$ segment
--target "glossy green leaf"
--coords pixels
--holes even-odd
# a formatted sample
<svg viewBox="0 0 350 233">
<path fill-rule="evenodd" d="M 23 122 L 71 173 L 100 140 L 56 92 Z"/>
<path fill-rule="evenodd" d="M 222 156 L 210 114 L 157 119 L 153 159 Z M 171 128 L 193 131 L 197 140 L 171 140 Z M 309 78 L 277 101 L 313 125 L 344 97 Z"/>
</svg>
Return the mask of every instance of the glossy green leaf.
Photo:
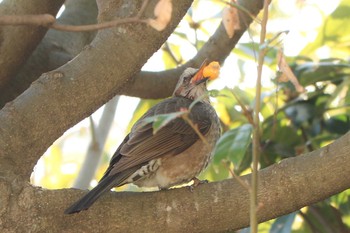
<svg viewBox="0 0 350 233">
<path fill-rule="evenodd" d="M 306 213 L 307 218 L 308 218 L 313 225 L 317 227 L 316 231 L 321 233 L 334 232 L 348 232 L 348 228 L 344 223 L 341 217 L 341 211 L 330 203 L 328 198 L 328 200 L 323 201 L 308 207 L 308 211 Z"/>
<path fill-rule="evenodd" d="M 133 114 L 132 118 L 129 123 L 127 131 L 128 132 L 130 131 L 132 126 L 142 117 L 145 112 L 146 112 L 153 106 L 160 102 L 162 100 L 140 100 L 140 101 Z"/>
<path fill-rule="evenodd" d="M 208 167 L 198 178 L 202 180 L 205 179 L 212 181 L 218 181 L 223 180 L 229 178 L 230 173 L 228 167 L 226 166 L 222 163 L 214 164 L 216 163 L 210 163 L 210 164 Z"/>
<path fill-rule="evenodd" d="M 295 73 L 299 80 L 301 85 L 306 86 L 311 84 L 315 84 L 317 82 L 325 81 L 329 80 L 333 82 L 341 82 L 344 77 L 350 75 L 350 66 L 347 62 L 342 62 L 337 59 L 333 61 L 326 61 L 318 63 L 309 62 L 299 66 L 294 69 Z"/>
<path fill-rule="evenodd" d="M 250 124 L 245 124 L 237 128 L 225 132 L 219 140 L 215 149 L 215 155 L 214 159 L 216 163 L 224 159 L 229 159 L 235 164 L 240 163 L 247 150 L 248 147 L 251 142 L 251 136 L 253 128 Z"/>
<path fill-rule="evenodd" d="M 331 197 L 331 203 L 335 206 L 342 212 L 346 215 L 349 215 L 350 213 L 350 189 L 349 189 L 342 192 L 337 195 Z"/>
<path fill-rule="evenodd" d="M 271 227 L 270 232 L 271 233 L 290 233 L 292 228 L 292 225 L 294 221 L 296 216 L 296 212 L 286 215 L 283 216 L 276 219 Z"/>
<path fill-rule="evenodd" d="M 186 113 L 185 111 L 179 111 L 181 112 L 176 112 L 165 114 L 161 114 L 150 117 L 143 119 L 143 123 L 145 124 L 154 122 L 153 123 L 153 134 L 157 133 L 159 130 L 165 126 L 171 121 L 177 118 Z"/>
<path fill-rule="evenodd" d="M 239 175 L 247 169 L 250 168 L 252 161 L 252 144 L 249 144 L 245 154 L 240 162 L 241 163 L 235 164 L 234 169 L 235 174 Z"/>
<path fill-rule="evenodd" d="M 237 102 L 239 100 L 242 104 L 247 105 L 251 104 L 253 100 L 253 96 L 252 96 L 247 93 L 248 92 L 237 87 L 234 87 L 232 90 L 232 92 L 235 97 L 235 99 L 238 98 Z"/>
<path fill-rule="evenodd" d="M 212 97 L 216 97 L 220 96 L 220 91 L 215 89 L 208 91 L 209 96 Z"/>
</svg>

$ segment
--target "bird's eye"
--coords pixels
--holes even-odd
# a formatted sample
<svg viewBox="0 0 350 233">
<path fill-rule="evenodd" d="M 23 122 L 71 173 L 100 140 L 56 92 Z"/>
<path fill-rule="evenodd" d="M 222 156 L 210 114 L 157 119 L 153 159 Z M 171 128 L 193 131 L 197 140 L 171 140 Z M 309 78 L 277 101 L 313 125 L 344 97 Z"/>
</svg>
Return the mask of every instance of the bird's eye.
<svg viewBox="0 0 350 233">
<path fill-rule="evenodd" d="M 189 82 L 191 78 L 190 76 L 185 76 L 184 78 L 184 82 Z"/>
</svg>

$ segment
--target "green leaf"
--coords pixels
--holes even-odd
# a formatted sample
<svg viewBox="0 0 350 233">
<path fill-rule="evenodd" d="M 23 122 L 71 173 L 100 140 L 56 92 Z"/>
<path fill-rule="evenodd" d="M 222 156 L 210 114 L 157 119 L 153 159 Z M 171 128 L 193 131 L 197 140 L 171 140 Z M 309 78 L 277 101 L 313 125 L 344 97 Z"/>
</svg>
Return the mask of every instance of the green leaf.
<svg viewBox="0 0 350 233">
<path fill-rule="evenodd" d="M 350 119 L 348 115 L 344 114 L 343 115 L 339 115 L 332 117 L 325 121 L 325 127 L 329 132 L 334 133 L 341 135 L 342 135 L 349 131 L 350 129 Z"/>
<path fill-rule="evenodd" d="M 254 96 L 249 95 L 246 90 L 243 90 L 237 87 L 235 87 L 231 90 L 233 94 L 233 95 L 237 97 L 241 103 L 245 105 L 249 105 L 253 103 Z"/>
<path fill-rule="evenodd" d="M 303 86 L 314 84 L 317 82 L 325 81 L 329 80 L 333 82 L 337 82 L 342 81 L 342 79 L 350 74 L 350 66 L 347 62 L 341 61 L 339 59 L 332 61 L 323 61 L 319 63 L 307 62 L 302 65 L 296 67 L 294 71 L 299 78 L 300 84 Z"/>
<path fill-rule="evenodd" d="M 346 214 L 342 215 L 342 212 L 332 204 L 331 204 L 329 199 L 327 199 L 323 201 L 308 207 L 308 209 L 306 213 L 306 218 L 310 220 L 308 221 L 312 224 L 317 227 L 316 231 L 315 232 L 325 233 L 332 232 L 347 232 L 348 227 L 344 224 L 343 219 L 344 218 L 341 217 L 346 216 Z"/>
<path fill-rule="evenodd" d="M 229 178 L 229 174 L 230 175 L 228 167 L 230 165 L 224 166 L 224 164 L 223 163 L 219 163 L 217 164 L 211 163 L 208 167 L 199 177 L 199 179 L 203 180 L 216 181 L 223 180 Z"/>
<path fill-rule="evenodd" d="M 329 199 L 331 199 L 332 206 L 333 205 L 339 209 L 344 215 L 348 216 L 350 213 L 350 189 L 348 189 L 338 194 L 333 196 Z"/>
<path fill-rule="evenodd" d="M 250 43 L 239 43 L 237 47 L 234 49 L 234 53 L 243 59 L 249 59 L 253 61 L 256 61 L 257 56 L 259 49 L 261 49 L 259 44 L 254 42 Z M 268 47 L 268 51 L 266 55 L 265 56 L 264 61 L 267 66 L 271 66 L 275 64 L 276 64 L 276 58 L 277 50 L 275 46 L 267 46 Z M 266 43 L 265 46 L 266 47 Z"/>
<path fill-rule="evenodd" d="M 152 128 L 153 126 L 153 134 L 156 134 L 159 130 L 165 126 L 171 121 L 181 116 L 182 115 L 187 113 L 187 111 L 179 111 L 181 112 L 176 112 L 165 114 L 161 114 L 150 117 L 148 117 L 142 120 L 143 122 L 143 124 L 153 123 Z"/>
<path fill-rule="evenodd" d="M 165 69 L 171 69 L 179 65 L 178 63 L 177 65 L 177 61 L 181 62 L 182 60 L 181 52 L 180 50 L 180 46 L 172 43 L 168 43 L 164 45 L 162 51 L 162 59 L 164 63 L 165 67 Z"/>
<path fill-rule="evenodd" d="M 252 144 L 250 144 L 247 149 L 246 152 L 241 161 L 239 164 L 235 164 L 234 169 L 235 174 L 239 175 L 247 169 L 251 167 L 250 166 L 252 162 Z"/>
<path fill-rule="evenodd" d="M 228 97 L 227 95 L 223 94 L 221 94 L 221 91 L 213 89 L 214 90 L 211 90 L 204 94 L 200 96 L 196 99 L 190 104 L 189 109 L 190 110 L 199 102 L 201 101 L 205 98 L 209 96 L 212 97 Z"/>
<path fill-rule="evenodd" d="M 152 107 L 161 101 L 162 100 L 140 100 L 140 101 L 133 114 L 132 118 L 129 123 L 127 130 L 129 132 L 134 124 Z"/>
<path fill-rule="evenodd" d="M 220 96 L 220 91 L 215 89 L 208 91 L 209 96 L 212 97 L 216 97 Z"/>
<path fill-rule="evenodd" d="M 248 147 L 251 142 L 251 136 L 253 128 L 250 124 L 245 124 L 237 128 L 227 131 L 219 140 L 215 149 L 215 154 L 214 161 L 217 162 L 221 161 L 223 159 L 228 158 L 235 164 L 239 164 L 246 152 Z"/>
<path fill-rule="evenodd" d="M 292 225 L 295 219 L 296 215 L 297 212 L 296 212 L 277 218 L 273 224 L 270 230 L 270 233 L 290 233 L 291 231 Z"/>
<path fill-rule="evenodd" d="M 309 55 L 314 52 L 319 48 L 323 46 L 329 46 L 331 50 L 331 56 L 335 55 L 339 57 L 340 54 L 344 56 L 348 56 L 350 49 L 349 51 L 350 18 L 349 14 L 350 6 L 350 0 L 343 0 L 338 6 L 333 13 L 324 20 L 323 25 L 319 28 L 319 32 L 314 42 L 309 44 L 303 49 L 302 54 Z"/>
</svg>

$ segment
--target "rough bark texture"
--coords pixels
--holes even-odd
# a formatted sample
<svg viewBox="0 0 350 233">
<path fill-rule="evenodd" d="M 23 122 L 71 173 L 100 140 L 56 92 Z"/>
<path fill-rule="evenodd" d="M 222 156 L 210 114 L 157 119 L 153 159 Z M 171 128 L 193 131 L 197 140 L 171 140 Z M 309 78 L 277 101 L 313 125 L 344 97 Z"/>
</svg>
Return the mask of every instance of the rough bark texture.
<svg viewBox="0 0 350 233">
<path fill-rule="evenodd" d="M 237 43 L 240 38 L 247 29 L 253 18 L 240 11 L 238 11 L 240 18 L 240 29 L 235 30 L 234 36 L 230 39 L 227 34 L 222 24 L 220 24 L 217 30 L 205 44 L 194 58 L 178 68 L 159 72 L 139 72 L 128 78 L 128 83 L 118 94 L 154 99 L 167 97 L 171 95 L 177 81 L 177 79 L 186 67 L 196 67 L 200 65 L 204 58 L 219 61 L 223 63 L 225 59 Z M 26 80 L 26 82 L 16 82 L 10 85 L 9 88 L 5 89 L 6 92 L 0 93 L 0 106 L 13 99 L 25 90 L 29 85 L 32 82 L 39 77 L 38 72 L 36 72 L 37 68 L 33 70 L 33 66 L 30 66 L 31 69 L 21 69 L 20 73 L 15 80 Z M 39 71 L 45 72 L 58 67 L 61 63 L 67 61 L 62 58 L 62 54 L 58 53 L 50 53 L 49 61 L 59 61 L 56 63 L 49 63 L 45 60 L 40 63 L 41 70 Z M 263 1 L 261 0 L 254 0 L 244 1 L 238 1 L 241 6 L 247 9 L 254 15 L 258 14 L 258 13 L 262 7 Z M 57 47 L 61 48 L 60 44 L 65 41 L 64 38 L 57 40 Z M 60 36 L 57 38 L 61 38 L 60 34 L 56 32 L 55 36 Z M 69 40 L 75 42 L 76 37 Z M 68 16 L 63 18 L 70 18 L 70 13 Z M 75 16 L 78 13 L 74 11 Z M 65 56 L 68 60 L 69 56 Z M 82 1 L 89 1 L 87 0 L 79 0 Z M 80 19 L 85 19 L 84 17 Z"/>
<path fill-rule="evenodd" d="M 165 31 L 160 32 L 141 24 L 124 25 L 111 29 L 99 31 L 90 45 L 85 47 L 74 59 L 55 70 L 43 74 L 24 92 L 13 101 L 6 104 L 0 113 L 0 232 L 134 232 L 161 231 L 210 232 L 241 228 L 248 225 L 249 194 L 234 179 L 200 186 L 192 194 L 187 188 L 151 193 L 114 193 L 105 196 L 88 211 L 72 216 L 63 216 L 63 210 L 84 192 L 76 190 L 45 190 L 28 185 L 28 181 L 34 165 L 47 148 L 70 127 L 90 114 L 116 94 L 126 94 L 153 97 L 163 97 L 170 94 L 176 78 L 183 68 L 159 74 L 170 74 L 169 79 L 156 80 L 151 72 L 144 76 L 135 76 L 146 61 L 164 42 L 186 12 L 192 1 L 188 0 L 179 0 L 174 4 L 172 22 Z M 259 212 L 259 221 L 264 221 L 290 212 L 324 199 L 350 187 L 349 172 L 349 133 L 331 145 L 306 155 L 285 160 L 281 163 L 260 171 L 259 202 L 263 205 Z M 198 64 L 207 56 L 211 59 L 223 61 L 245 29 L 240 30 L 234 39 L 227 39 L 221 25 L 217 32 L 196 57 L 186 65 Z M 135 15 L 142 1 L 110 1 L 100 19 Z M 242 4 L 256 14 L 262 6 L 262 0 L 241 0 Z M 146 12 L 146 17 L 153 17 L 154 0 L 149 6 Z M 73 39 L 80 42 L 80 46 L 89 40 Z M 69 57 L 78 51 L 69 51 Z"/>
<path fill-rule="evenodd" d="M 27 59 L 46 33 L 47 29 L 42 27 L 32 26 L 20 26 L 16 27 L 10 26 L 1 26 L 0 31 L 0 92 L 11 78 L 15 75 L 19 68 Z M 0 11 L 0 15 L 7 14 L 12 15 L 35 14 L 41 14 L 46 13 L 56 15 L 56 14 L 64 2 L 64 0 L 53 1 L 47 0 L 35 0 L 31 1 L 23 0 L 6 0 L 1 3 Z"/>
<path fill-rule="evenodd" d="M 58 68 L 68 62 L 80 52 L 83 48 L 85 46 L 90 43 L 96 34 L 96 32 L 81 32 L 77 33 L 65 32 L 53 30 L 49 30 L 41 42 L 34 51 L 17 74 L 13 76 L 0 92 L 0 109 L 8 102 L 14 99 L 28 88 L 32 82 L 39 78 L 42 73 Z M 91 24 L 96 23 L 97 12 L 97 8 L 95 0 L 69 0 L 65 2 L 65 10 L 57 21 L 62 24 L 78 25 Z"/>
<path fill-rule="evenodd" d="M 45 190 L 15 181 L 9 184 L 7 180 L 0 178 L 1 203 L 7 203 L 0 208 L 2 232 L 14 230 L 18 232 L 222 232 L 245 227 L 249 224 L 249 196 L 247 190 L 234 179 L 200 185 L 191 193 L 187 187 L 183 188 L 156 192 L 142 193 L 112 192 L 104 196 L 88 210 L 74 215 L 63 215 L 64 209 L 75 200 L 82 196 L 84 191 L 76 190 Z M 300 156 L 284 160 L 280 163 L 259 171 L 258 200 L 261 206 L 258 213 L 259 223 L 297 210 L 304 206 L 317 202 L 346 189 L 350 188 L 350 179 L 348 179 L 350 158 L 348 151 L 350 151 L 350 132 L 334 143 L 319 150 Z M 241 178 L 250 182 L 249 175 Z M 15 195 L 11 194 L 15 191 Z"/>
<path fill-rule="evenodd" d="M 242 11 L 238 11 L 240 23 L 240 29 L 236 29 L 232 38 L 229 38 L 222 23 L 219 26 L 216 31 L 204 45 L 200 50 L 195 57 L 183 65 L 177 68 L 160 72 L 139 72 L 125 90 L 122 90 L 121 94 L 122 94 L 144 98 L 149 98 L 154 99 L 167 97 L 172 94 L 172 92 L 177 82 L 178 78 L 187 67 L 199 67 L 203 60 L 206 58 L 212 61 L 218 61 L 222 64 L 226 58 L 235 46 L 243 34 L 248 28 L 253 19 L 248 15 Z M 263 6 L 263 0 L 250 0 L 246 1 L 242 0 L 238 1 L 239 5 L 248 10 L 253 15 L 257 15 Z"/>
<path fill-rule="evenodd" d="M 0 118 L 3 123 L 0 127 L 2 149 L 0 153 L 5 155 L 15 163 L 18 168 L 17 174 L 29 177 L 34 165 L 40 156 L 51 144 L 69 128 L 82 119 L 88 116 L 117 93 L 126 83 L 128 78 L 137 72 L 145 62 L 164 42 L 186 12 L 192 1 L 183 0 L 174 5 L 174 12 L 172 21 L 167 30 L 161 33 L 143 24 L 137 24 L 123 25 L 119 27 L 100 31 L 92 43 L 84 48 L 72 61 L 53 71 L 45 73 L 14 101 L 7 104 L 0 112 Z M 135 14 L 141 2 L 126 1 L 120 9 L 115 8 L 112 1 L 110 5 L 111 14 L 121 14 L 126 17 L 124 12 L 128 12 L 129 16 Z M 147 17 L 152 17 L 153 10 L 152 3 L 148 9 Z M 23 165 L 23 156 L 27 163 Z M 81 111 L 77 111 L 78 106 Z"/>
</svg>

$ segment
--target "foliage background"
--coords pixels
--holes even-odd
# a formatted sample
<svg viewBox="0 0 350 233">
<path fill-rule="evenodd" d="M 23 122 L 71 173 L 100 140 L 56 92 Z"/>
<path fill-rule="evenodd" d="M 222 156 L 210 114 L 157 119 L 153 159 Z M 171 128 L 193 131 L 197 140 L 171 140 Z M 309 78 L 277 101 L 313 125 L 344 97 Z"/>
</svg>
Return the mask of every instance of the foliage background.
<svg viewBox="0 0 350 233">
<path fill-rule="evenodd" d="M 277 33 L 289 30 L 288 34 L 284 33 L 266 46 L 270 48 L 265 60 L 261 119 L 262 128 L 260 168 L 264 168 L 285 158 L 295 156 L 325 146 L 347 132 L 350 128 L 349 115 L 350 94 L 349 89 L 350 67 L 349 63 L 350 33 L 350 1 L 311 1 L 305 0 L 285 1 L 281 0 L 271 2 L 268 26 L 268 39 L 274 38 Z M 213 99 L 213 104 L 220 116 L 225 133 L 218 144 L 214 161 L 199 178 L 215 181 L 233 177 L 228 168 L 232 168 L 237 175 L 250 173 L 251 149 L 251 127 L 246 115 L 254 104 L 254 89 L 256 74 L 259 27 L 259 23 L 254 23 L 227 59 L 223 67 L 220 79 L 210 84 L 209 89 L 219 90 L 219 96 Z M 32 176 L 32 183 L 46 188 L 55 189 L 71 187 L 82 165 L 95 124 L 100 121 L 103 107 L 92 115 L 93 125 L 88 118 L 68 131 L 52 145 L 39 161 Z M 176 67 L 192 57 L 214 31 L 221 19 L 221 12 L 225 4 L 219 1 L 196 1 L 176 31 L 168 40 L 167 44 L 150 59 L 143 69 L 153 71 Z M 296 212 L 259 225 L 259 232 L 347 232 L 350 226 L 350 218 L 349 189 L 324 201 L 302 209 Z M 120 97 L 116 111 L 116 117 L 105 145 L 95 177 L 89 185 L 94 186 L 102 175 L 114 151 L 134 122 L 151 106 L 160 100 L 140 100 L 129 97 Z M 293 72 L 307 91 L 299 94 L 290 82 L 280 82 L 276 56 L 282 47 Z M 132 185 L 117 188 L 119 190 L 141 190 Z M 247 108 L 248 112 L 243 111 L 240 102 Z"/>
</svg>

